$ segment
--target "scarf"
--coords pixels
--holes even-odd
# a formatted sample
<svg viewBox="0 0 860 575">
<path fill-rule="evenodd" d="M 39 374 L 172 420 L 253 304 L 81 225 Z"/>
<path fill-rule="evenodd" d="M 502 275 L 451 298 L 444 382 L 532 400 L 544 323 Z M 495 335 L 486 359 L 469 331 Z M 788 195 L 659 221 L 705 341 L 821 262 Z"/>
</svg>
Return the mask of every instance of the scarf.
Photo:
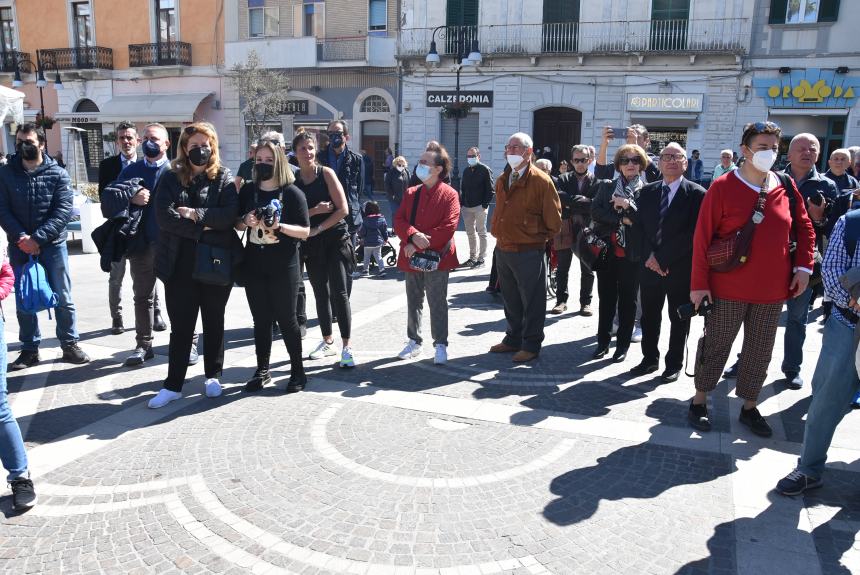
<svg viewBox="0 0 860 575">
<path fill-rule="evenodd" d="M 613 197 L 620 197 L 634 201 L 638 200 L 640 191 L 643 186 L 642 180 L 638 176 L 631 181 L 627 182 L 623 176 L 619 176 L 615 181 L 615 189 L 613 193 Z M 615 232 L 616 245 L 621 248 L 626 248 L 626 226 L 622 221 L 623 216 L 619 213 L 618 218 L 618 226 Z"/>
</svg>

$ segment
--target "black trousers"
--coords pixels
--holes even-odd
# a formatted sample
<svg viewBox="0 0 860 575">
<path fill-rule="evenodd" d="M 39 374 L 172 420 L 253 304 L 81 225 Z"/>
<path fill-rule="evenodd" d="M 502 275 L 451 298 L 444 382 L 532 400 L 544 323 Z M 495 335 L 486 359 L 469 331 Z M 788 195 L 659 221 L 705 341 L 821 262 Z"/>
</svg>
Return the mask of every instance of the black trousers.
<svg viewBox="0 0 860 575">
<path fill-rule="evenodd" d="M 245 275 L 245 289 L 254 324 L 255 348 L 258 368 L 269 368 L 272 343 L 272 322 L 277 321 L 290 358 L 291 376 L 303 374 L 302 349 L 298 318 L 296 312 L 299 286 L 301 281 L 298 251 L 295 244 L 266 246 L 249 244 L 246 248 Z"/>
<path fill-rule="evenodd" d="M 310 254 L 305 263 L 315 299 L 318 320 L 324 337 L 332 336 L 332 307 L 337 317 L 341 337 L 346 339 L 351 337 L 351 311 L 348 290 L 348 282 L 351 278 L 351 274 L 344 259 L 345 250 L 335 242 L 328 241 L 323 249 L 310 250 Z M 311 240 L 323 241 L 323 237 L 317 236 Z"/>
<path fill-rule="evenodd" d="M 611 331 L 617 308 L 619 319 L 619 325 L 616 338 L 616 350 L 625 350 L 629 348 L 635 321 L 637 292 L 639 287 L 638 275 L 640 263 L 609 253 L 605 267 L 597 271 L 598 294 L 599 298 L 598 329 L 598 346 L 605 347 L 609 345 L 611 338 Z"/>
<path fill-rule="evenodd" d="M 185 379 L 192 342 L 196 329 L 198 313 L 202 316 L 204 347 L 204 371 L 207 378 L 219 378 L 223 369 L 224 349 L 224 329 L 225 307 L 229 298 L 232 286 L 221 287 L 200 283 L 191 278 L 195 257 L 195 242 L 185 240 L 180 248 L 179 256 L 173 275 L 165 283 L 165 300 L 171 328 L 169 348 L 169 362 L 167 378 L 164 383 L 164 388 L 177 392 L 181 391 Z"/>
<path fill-rule="evenodd" d="M 670 324 L 670 334 L 669 347 L 665 357 L 666 369 L 679 370 L 683 367 L 684 348 L 690 324 L 689 320 L 681 320 L 677 313 L 677 307 L 689 303 L 690 285 L 690 271 L 679 271 L 677 275 L 662 277 L 647 268 L 641 268 L 640 280 L 642 345 L 643 359 L 650 363 L 658 363 L 660 357 L 658 348 L 664 304 L 668 299 Z"/>
<path fill-rule="evenodd" d="M 568 285 L 569 283 L 569 273 L 574 256 L 571 248 L 556 251 L 558 263 L 556 274 L 557 295 L 556 300 L 556 304 L 567 303 L 569 295 Z M 580 305 L 590 305 L 592 298 L 593 286 L 595 279 L 594 271 L 580 261 L 580 292 L 579 297 Z"/>
</svg>

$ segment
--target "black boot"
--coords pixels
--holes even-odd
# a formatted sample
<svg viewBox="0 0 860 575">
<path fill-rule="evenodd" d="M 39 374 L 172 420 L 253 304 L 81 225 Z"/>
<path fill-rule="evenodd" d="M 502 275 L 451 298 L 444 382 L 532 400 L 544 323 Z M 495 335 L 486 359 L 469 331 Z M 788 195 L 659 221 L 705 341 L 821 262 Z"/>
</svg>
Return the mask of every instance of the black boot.
<svg viewBox="0 0 860 575">
<path fill-rule="evenodd" d="M 254 374 L 254 376 L 245 384 L 244 389 L 245 392 L 258 392 L 267 384 L 271 383 L 271 375 L 268 366 L 264 367 L 258 367 Z"/>
</svg>

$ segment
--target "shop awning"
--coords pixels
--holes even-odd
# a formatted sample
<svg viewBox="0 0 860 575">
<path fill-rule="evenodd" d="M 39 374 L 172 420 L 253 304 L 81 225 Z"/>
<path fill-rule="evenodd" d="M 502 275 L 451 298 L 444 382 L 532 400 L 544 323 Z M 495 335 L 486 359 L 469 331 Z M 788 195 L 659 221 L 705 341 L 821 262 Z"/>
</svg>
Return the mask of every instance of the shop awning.
<svg viewBox="0 0 860 575">
<path fill-rule="evenodd" d="M 8 121 L 13 121 L 20 124 L 24 122 L 23 102 L 25 97 L 25 93 L 8 88 L 4 86 L 0 86 L 0 123 L 4 123 Z"/>
<path fill-rule="evenodd" d="M 98 113 L 86 113 L 87 116 L 95 116 L 100 123 L 120 122 L 126 120 L 133 122 L 192 122 L 194 118 L 194 112 L 203 100 L 215 94 L 208 93 L 157 94 L 146 94 L 115 96 L 104 104 Z"/>
<path fill-rule="evenodd" d="M 631 111 L 630 116 L 632 121 L 643 124 L 649 129 L 664 127 L 691 127 L 698 122 L 699 114 L 692 112 L 688 113 L 680 112 L 657 112 Z"/>
<path fill-rule="evenodd" d="M 797 116 L 847 116 L 850 111 L 846 108 L 770 108 L 769 111 L 770 115 Z"/>
</svg>

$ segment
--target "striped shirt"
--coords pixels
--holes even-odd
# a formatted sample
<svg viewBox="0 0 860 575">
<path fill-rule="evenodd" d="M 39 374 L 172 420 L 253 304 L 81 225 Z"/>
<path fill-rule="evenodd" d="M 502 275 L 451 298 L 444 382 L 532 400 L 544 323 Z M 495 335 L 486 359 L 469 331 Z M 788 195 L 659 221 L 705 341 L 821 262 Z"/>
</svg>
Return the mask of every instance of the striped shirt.
<svg viewBox="0 0 860 575">
<path fill-rule="evenodd" d="M 839 281 L 839 277 L 852 268 L 860 265 L 860 250 L 855 250 L 853 257 L 847 253 L 844 242 L 845 224 L 845 216 L 841 216 L 837 221 L 830 236 L 830 240 L 821 265 L 825 293 L 834 303 L 833 315 L 846 326 L 853 329 L 855 325 L 848 321 L 839 308 L 845 309 L 849 308 L 850 295 L 843 287 Z"/>
</svg>

